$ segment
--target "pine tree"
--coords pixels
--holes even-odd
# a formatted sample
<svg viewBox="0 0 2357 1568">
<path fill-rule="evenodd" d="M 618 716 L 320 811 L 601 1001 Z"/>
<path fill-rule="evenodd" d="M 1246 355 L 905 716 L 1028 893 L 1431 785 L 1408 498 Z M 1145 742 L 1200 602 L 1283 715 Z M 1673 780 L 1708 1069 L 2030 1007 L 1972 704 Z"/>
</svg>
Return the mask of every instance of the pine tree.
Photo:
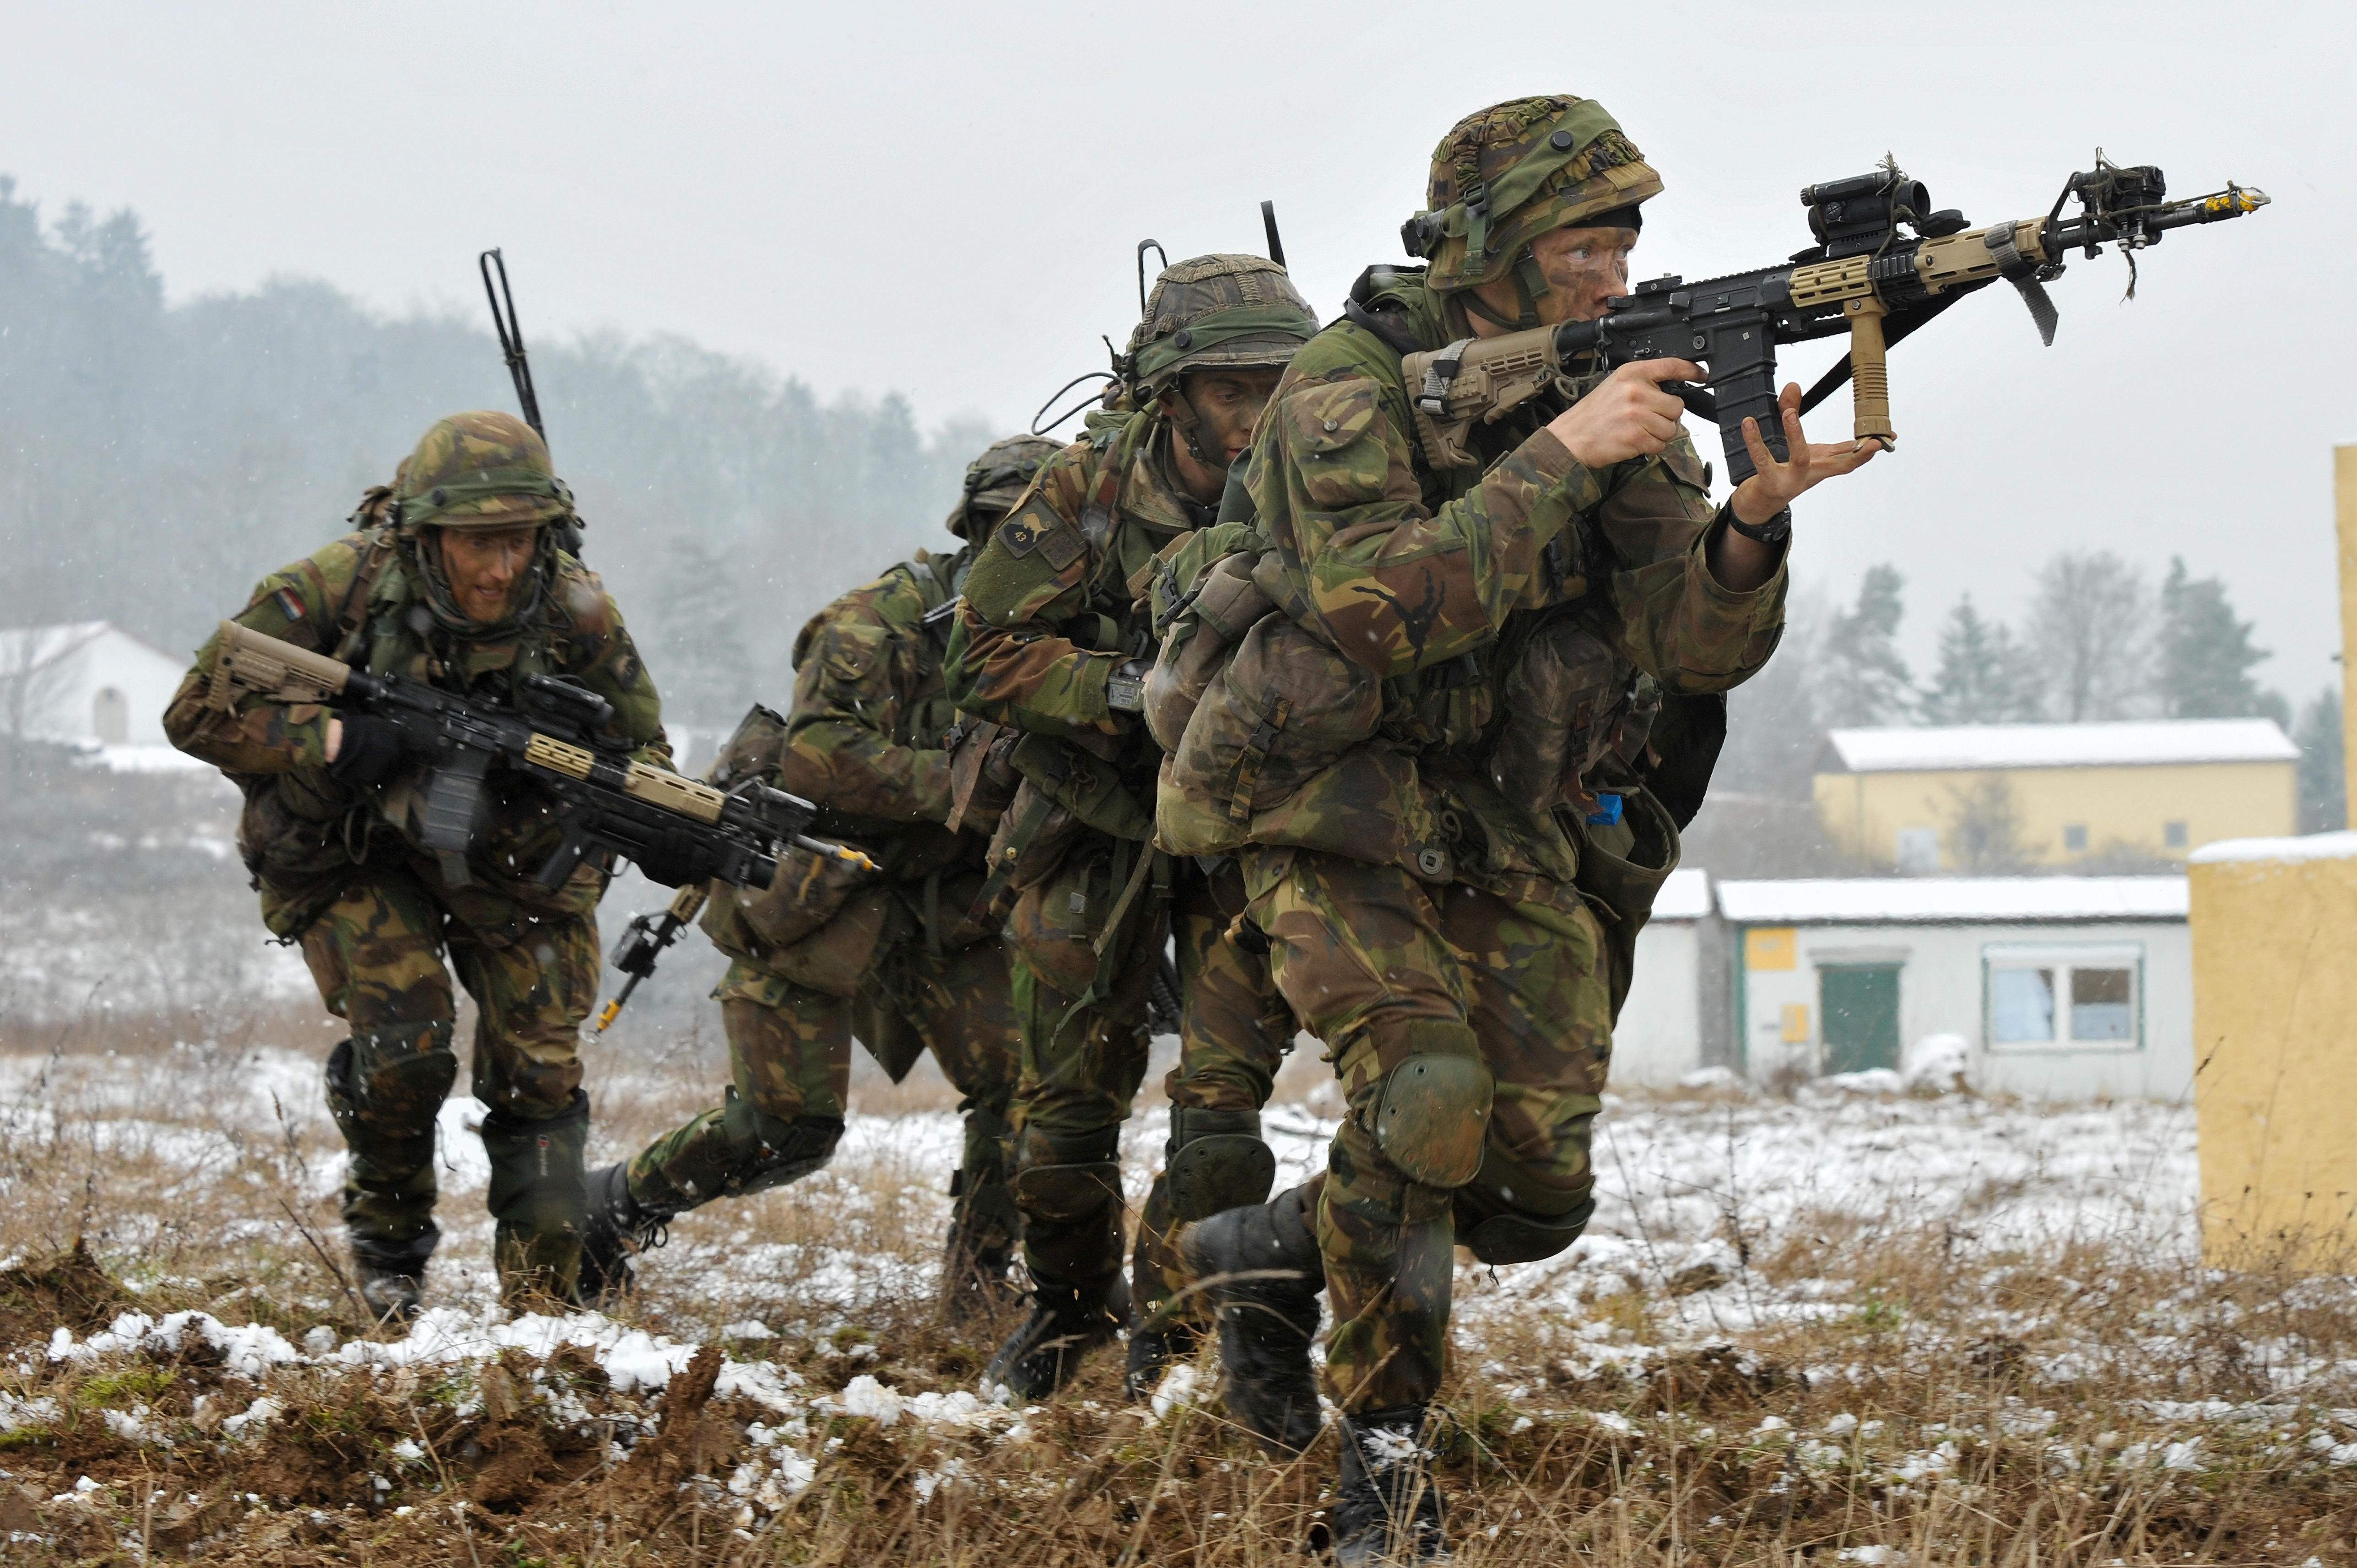
<svg viewBox="0 0 2357 1568">
<path fill-rule="evenodd" d="M 2298 767 L 2298 826 L 2301 832 L 2338 831 L 2346 826 L 2345 773 L 2342 695 L 2337 688 L 2327 687 L 2300 710 L 2293 733 L 2301 753 Z"/>
<path fill-rule="evenodd" d="M 2181 558 L 2174 558 L 2160 592 L 2160 628 L 2157 685 L 2164 714 L 2172 718 L 2242 717 L 2268 712 L 2267 693 L 2249 677 L 2249 671 L 2271 655 L 2250 642 L 2253 623 L 2236 619 L 2222 580 L 2214 576 L 2191 580 Z"/>
<path fill-rule="evenodd" d="M 1866 572 L 1855 607 L 1835 611 L 1828 619 L 1820 665 L 1822 684 L 1817 703 L 1820 719 L 1829 728 L 1885 726 L 1905 722 L 1913 703 L 1911 675 L 1897 647 L 1897 633 L 1903 616 L 1903 576 L 1886 563 Z"/>
<path fill-rule="evenodd" d="M 1967 594 L 1963 596 L 1941 632 L 1938 671 L 1921 701 L 1921 719 L 1933 725 L 2035 722 L 2041 716 L 2040 670 L 2033 653 L 2017 642 L 2009 627 L 1982 618 Z"/>
<path fill-rule="evenodd" d="M 2133 717 L 2148 688 L 2149 593 L 2141 572 L 2111 552 L 2058 553 L 2040 570 L 2030 618 L 2029 641 L 2045 673 L 2045 713 L 2057 721 L 2075 723 Z"/>
<path fill-rule="evenodd" d="M 790 686 L 776 686 L 765 698 L 763 675 L 754 669 L 742 635 L 744 605 L 737 579 L 717 552 L 697 534 L 683 533 L 672 540 L 657 593 L 643 618 L 649 629 L 640 641 L 661 696 L 667 722 L 707 727 L 726 726 L 753 701 L 790 698 Z"/>
</svg>

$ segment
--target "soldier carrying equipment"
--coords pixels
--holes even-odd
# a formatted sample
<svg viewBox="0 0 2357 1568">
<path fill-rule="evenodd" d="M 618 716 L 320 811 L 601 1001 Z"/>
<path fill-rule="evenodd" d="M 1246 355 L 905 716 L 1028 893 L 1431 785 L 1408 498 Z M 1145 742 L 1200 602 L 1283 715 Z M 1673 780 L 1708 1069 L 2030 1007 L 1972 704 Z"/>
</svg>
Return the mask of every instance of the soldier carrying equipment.
<svg viewBox="0 0 2357 1568">
<path fill-rule="evenodd" d="M 555 891 L 591 852 L 629 857 L 653 879 L 675 885 L 718 879 L 738 886 L 767 886 L 782 846 L 789 843 L 869 868 L 864 854 L 802 833 L 818 810 L 807 800 L 756 782 L 726 793 L 629 757 L 630 746 L 611 738 L 611 704 L 584 686 L 544 674 L 523 677 L 523 712 L 393 676 L 376 676 L 231 621 L 223 621 L 210 696 L 211 705 L 226 712 L 242 693 L 287 703 L 329 703 L 388 721 L 405 751 L 435 762 L 419 810 L 419 843 L 437 855 L 447 886 L 462 888 L 471 882 L 466 862 L 482 814 L 487 774 L 494 763 L 533 778 L 554 797 L 562 838 L 533 877 L 542 888 Z"/>
<path fill-rule="evenodd" d="M 2270 202 L 2263 192 L 2236 186 L 2193 199 L 2166 203 L 2163 171 L 2151 166 L 2117 166 L 2098 154 L 2094 171 L 2073 173 L 2046 216 L 1972 230 L 1956 209 L 1932 209 L 1926 188 L 1890 164 L 1864 176 L 1811 185 L 1800 193 L 1818 244 L 1773 267 L 1690 283 L 1674 274 L 1644 282 L 1610 304 L 1604 317 L 1486 338 L 1469 338 L 1405 357 L 1417 436 L 1436 467 L 1479 466 L 1469 436 L 1477 421 L 1487 425 L 1559 381 L 1567 385 L 1630 361 L 1687 359 L 1708 366 L 1708 389 L 1664 382 L 1695 413 L 1718 424 L 1730 478 L 1738 483 L 1755 472 L 1742 430 L 1749 417 L 1779 459 L 1788 456 L 1776 408 L 1776 346 L 1849 332 L 1850 352 L 1803 398 L 1803 414 L 1848 381 L 1854 382 L 1855 437 L 1894 446 L 1885 351 L 1969 294 L 2002 278 L 2018 288 L 2046 344 L 2051 345 L 2058 316 L 2042 285 L 2060 275 L 2072 248 L 2092 259 L 2111 243 L 2129 258 L 2133 297 L 2135 252 L 2158 242 L 2169 230 L 2239 217 Z M 1432 258 L 1434 285 L 1484 238 L 1475 218 L 1505 199 L 1486 188 L 1437 211 L 1420 211 L 1402 228 L 1409 253 Z M 2075 197 L 2081 211 L 2065 219 L 2061 209 Z"/>
</svg>

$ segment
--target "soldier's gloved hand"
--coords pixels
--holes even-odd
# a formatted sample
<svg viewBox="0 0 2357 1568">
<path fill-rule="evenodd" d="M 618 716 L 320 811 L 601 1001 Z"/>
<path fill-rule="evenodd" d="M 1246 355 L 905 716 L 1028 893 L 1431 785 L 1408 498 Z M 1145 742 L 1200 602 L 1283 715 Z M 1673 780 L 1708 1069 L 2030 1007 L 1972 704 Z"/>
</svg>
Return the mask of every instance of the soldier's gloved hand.
<svg viewBox="0 0 2357 1568">
<path fill-rule="evenodd" d="M 1135 714 L 1143 711 L 1145 683 L 1152 667 L 1148 660 L 1133 659 L 1120 665 L 1109 679 L 1107 689 L 1107 706 L 1114 711 Z"/>
<path fill-rule="evenodd" d="M 398 725 L 375 715 L 362 714 L 339 716 L 339 739 L 328 766 L 328 774 L 339 781 L 364 786 L 376 784 L 390 775 L 401 763 L 404 749 Z"/>
<path fill-rule="evenodd" d="M 716 870 L 711 853 L 686 832 L 666 832 L 659 842 L 649 845 L 644 853 L 635 857 L 638 867 L 647 879 L 659 885 L 673 887 L 709 880 Z"/>
</svg>

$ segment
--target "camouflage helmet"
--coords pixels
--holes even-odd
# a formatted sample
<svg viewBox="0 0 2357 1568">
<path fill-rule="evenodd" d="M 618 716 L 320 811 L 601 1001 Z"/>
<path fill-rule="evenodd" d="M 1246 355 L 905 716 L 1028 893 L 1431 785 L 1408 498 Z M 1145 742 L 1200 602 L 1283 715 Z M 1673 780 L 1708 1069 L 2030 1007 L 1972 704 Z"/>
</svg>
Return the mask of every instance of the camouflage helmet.
<svg viewBox="0 0 2357 1568">
<path fill-rule="evenodd" d="M 1051 438 L 1027 435 L 1005 438 L 993 444 L 966 467 L 961 498 L 946 518 L 946 528 L 960 539 L 972 538 L 971 525 L 974 513 L 1002 514 L 1011 510 L 1040 467 L 1062 447 Z"/>
<path fill-rule="evenodd" d="M 1283 368 L 1318 329 L 1318 321 L 1281 265 L 1251 254 L 1209 254 L 1172 263 L 1158 274 L 1143 318 L 1130 338 L 1125 358 L 1129 380 L 1149 393 L 1157 392 L 1184 371 L 1230 368 Z"/>
<path fill-rule="evenodd" d="M 397 516 L 404 531 L 425 526 L 467 529 L 486 529 L 550 522 L 573 514 L 572 492 L 553 473 L 544 439 L 518 417 L 496 411 L 473 411 L 447 417 L 434 424 L 398 471 L 394 489 Z"/>
<path fill-rule="evenodd" d="M 1427 260 L 1429 286 L 1448 295 L 1518 273 L 1533 241 L 1541 234 L 1637 204 L 1663 191 L 1662 180 L 1601 104 L 1566 94 L 1523 98 L 1491 106 L 1463 119 L 1444 137 L 1433 154 L 1426 208 L 1403 224 L 1403 242 L 1409 254 Z M 1544 291 L 1534 263 L 1524 278 L 1534 294 Z"/>
</svg>

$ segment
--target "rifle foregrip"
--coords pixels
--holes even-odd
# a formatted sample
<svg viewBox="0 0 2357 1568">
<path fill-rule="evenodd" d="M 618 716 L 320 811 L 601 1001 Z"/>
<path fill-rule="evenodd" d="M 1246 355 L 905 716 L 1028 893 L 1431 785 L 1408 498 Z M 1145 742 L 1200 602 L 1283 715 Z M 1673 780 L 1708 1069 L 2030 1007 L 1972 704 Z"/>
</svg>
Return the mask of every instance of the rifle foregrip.
<svg viewBox="0 0 2357 1568">
<path fill-rule="evenodd" d="M 1869 295 L 1846 300 L 1844 307 L 1851 327 L 1850 356 L 1854 397 L 1854 435 L 1858 441 L 1876 440 L 1887 449 L 1896 446 L 1889 404 L 1886 336 L 1883 325 L 1888 307 L 1877 297 Z"/>
</svg>

